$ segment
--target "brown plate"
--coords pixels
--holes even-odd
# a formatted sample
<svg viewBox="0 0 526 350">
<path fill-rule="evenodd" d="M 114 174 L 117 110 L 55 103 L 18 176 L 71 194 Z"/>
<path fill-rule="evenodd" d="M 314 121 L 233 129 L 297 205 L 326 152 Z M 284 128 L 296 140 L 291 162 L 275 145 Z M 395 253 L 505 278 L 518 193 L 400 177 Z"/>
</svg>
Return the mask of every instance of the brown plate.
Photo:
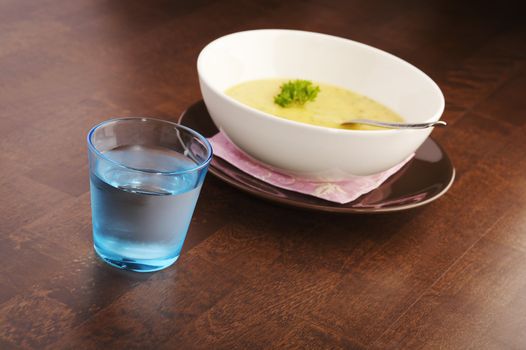
<svg viewBox="0 0 526 350">
<path fill-rule="evenodd" d="M 235 187 L 258 197 L 272 201 L 296 207 L 332 212 L 355 213 L 374 213 L 400 211 L 417 207 L 429 203 L 443 195 L 453 183 L 455 175 L 455 169 L 446 153 L 437 142 L 429 137 L 417 151 L 415 157 L 410 161 L 399 171 L 374 190 L 365 194 L 353 201 L 345 204 L 338 204 L 299 193 L 278 188 L 255 178 L 243 172 L 229 163 L 218 157 L 214 157 L 208 170 L 217 177 Z M 209 138 L 218 132 L 209 114 L 203 101 L 199 101 L 187 109 L 179 118 L 179 122 L 199 132 Z"/>
</svg>

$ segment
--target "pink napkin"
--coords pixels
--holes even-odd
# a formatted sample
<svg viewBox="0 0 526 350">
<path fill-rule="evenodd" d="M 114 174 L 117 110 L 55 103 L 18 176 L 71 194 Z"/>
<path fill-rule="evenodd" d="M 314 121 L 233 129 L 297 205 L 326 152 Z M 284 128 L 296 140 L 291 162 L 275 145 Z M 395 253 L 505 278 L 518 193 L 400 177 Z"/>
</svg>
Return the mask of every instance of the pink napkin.
<svg viewBox="0 0 526 350">
<path fill-rule="evenodd" d="M 342 204 L 350 202 L 362 195 L 376 188 L 406 164 L 413 156 L 412 155 L 399 164 L 383 172 L 368 176 L 357 176 L 338 182 L 321 182 L 306 179 L 296 176 L 279 172 L 267 166 L 252 159 L 240 150 L 221 132 L 220 132 L 209 139 L 214 151 L 214 155 L 223 159 L 244 172 L 258 179 L 277 187 L 309 195 L 330 201 Z"/>
</svg>

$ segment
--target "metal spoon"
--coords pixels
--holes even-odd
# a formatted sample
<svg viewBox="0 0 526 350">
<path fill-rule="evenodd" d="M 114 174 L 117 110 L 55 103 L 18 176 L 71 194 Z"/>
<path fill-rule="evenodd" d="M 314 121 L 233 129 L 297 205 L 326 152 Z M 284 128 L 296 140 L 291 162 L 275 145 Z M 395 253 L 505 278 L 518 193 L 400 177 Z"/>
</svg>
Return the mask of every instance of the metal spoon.
<svg viewBox="0 0 526 350">
<path fill-rule="evenodd" d="M 383 122 L 366 119 L 355 119 L 341 123 L 341 125 L 354 125 L 358 124 L 375 126 L 388 128 L 399 129 L 423 129 L 436 126 L 439 127 L 443 127 L 448 124 L 444 121 L 438 120 L 440 121 L 421 123 L 405 123 Z"/>
</svg>

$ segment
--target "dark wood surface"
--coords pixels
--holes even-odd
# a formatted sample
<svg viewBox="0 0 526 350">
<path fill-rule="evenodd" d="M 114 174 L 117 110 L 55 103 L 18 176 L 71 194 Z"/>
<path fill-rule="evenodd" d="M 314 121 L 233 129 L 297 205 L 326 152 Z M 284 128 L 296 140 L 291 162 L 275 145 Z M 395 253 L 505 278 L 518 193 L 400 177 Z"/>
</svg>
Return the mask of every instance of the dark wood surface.
<svg viewBox="0 0 526 350">
<path fill-rule="evenodd" d="M 477 2 L 447 1 L 216 1 L 4 0 L 0 2 L 0 298 L 0 348 L 56 349 L 135 348 L 139 349 L 394 348 L 526 349 L 526 32 L 523 13 L 504 1 L 487 6 Z M 445 117 L 451 127 L 433 132 L 436 139 L 446 148 L 457 169 L 457 181 L 446 195 L 430 205 L 402 213 L 371 216 L 325 214 L 286 208 L 250 197 L 209 176 L 202 191 L 182 257 L 173 267 L 154 274 L 125 273 L 106 266 L 93 255 L 85 136 L 91 125 L 113 116 L 144 115 L 176 120 L 182 111 L 200 98 L 195 64 L 198 53 L 206 43 L 223 34 L 253 28 L 292 28 L 317 31 L 350 38 L 387 50 L 415 64 L 437 81 L 447 98 Z"/>
</svg>

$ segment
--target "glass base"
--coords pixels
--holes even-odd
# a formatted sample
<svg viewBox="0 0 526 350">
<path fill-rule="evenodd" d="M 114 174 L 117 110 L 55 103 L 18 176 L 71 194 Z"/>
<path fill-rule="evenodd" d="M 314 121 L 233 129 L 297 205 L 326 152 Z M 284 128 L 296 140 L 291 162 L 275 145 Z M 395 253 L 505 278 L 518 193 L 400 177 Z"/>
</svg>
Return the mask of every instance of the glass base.
<svg viewBox="0 0 526 350">
<path fill-rule="evenodd" d="M 113 256 L 107 256 L 100 250 L 94 245 L 94 250 L 101 259 L 108 264 L 114 267 L 125 270 L 139 272 L 152 272 L 156 271 L 161 270 L 170 266 L 180 257 L 178 256 L 173 258 L 165 259 L 139 259 L 117 258 Z"/>
</svg>

